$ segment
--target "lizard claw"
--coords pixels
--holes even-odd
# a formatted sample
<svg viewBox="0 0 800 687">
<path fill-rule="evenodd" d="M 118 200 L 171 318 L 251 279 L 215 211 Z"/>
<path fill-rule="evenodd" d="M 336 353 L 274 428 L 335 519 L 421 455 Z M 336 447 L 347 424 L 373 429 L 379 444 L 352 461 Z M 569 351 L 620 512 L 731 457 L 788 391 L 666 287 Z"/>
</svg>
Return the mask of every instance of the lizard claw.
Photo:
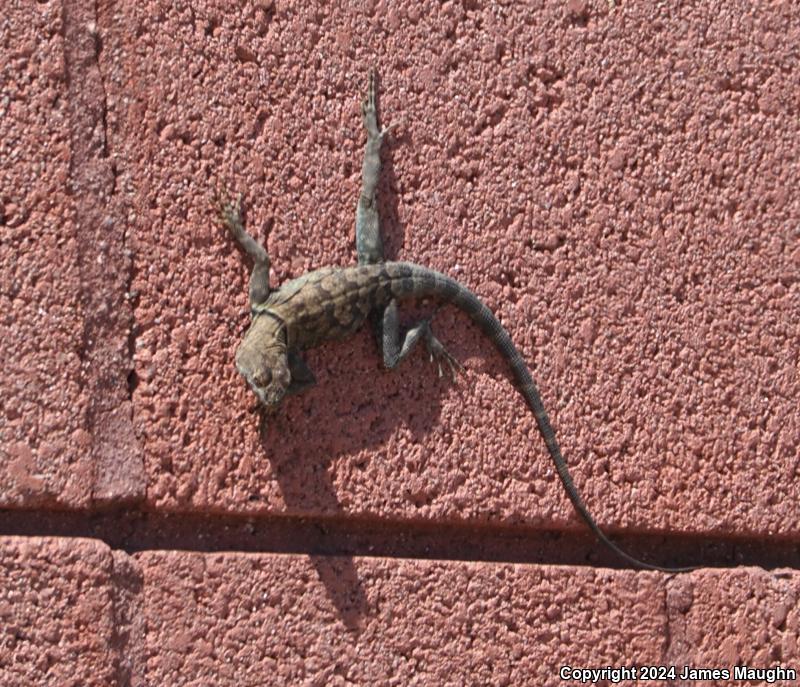
<svg viewBox="0 0 800 687">
<path fill-rule="evenodd" d="M 375 102 L 375 77 L 374 69 L 371 68 L 368 73 L 368 84 L 367 91 L 361 105 L 362 113 L 365 118 L 369 113 L 374 113 L 376 109 Z"/>
<path fill-rule="evenodd" d="M 374 69 L 370 69 L 368 76 L 368 84 L 367 91 L 361 104 L 361 109 L 364 126 L 370 140 L 381 140 L 390 130 L 396 126 L 396 122 L 382 128 L 378 128 L 375 89 L 375 74 Z"/>
<path fill-rule="evenodd" d="M 438 375 L 441 379 L 443 375 L 442 362 L 446 363 L 450 370 L 453 381 L 456 381 L 458 374 L 464 373 L 465 369 L 463 365 L 454 357 L 450 354 L 436 337 L 428 329 L 429 333 L 426 339 L 426 343 L 430 357 L 430 362 L 436 361 L 438 370 Z"/>
<path fill-rule="evenodd" d="M 212 203 L 216 209 L 220 222 L 227 228 L 236 233 L 238 228 L 242 227 L 241 207 L 242 201 L 242 194 L 238 192 L 233 199 L 227 189 L 224 186 L 222 190 L 216 189 L 213 196 Z"/>
</svg>

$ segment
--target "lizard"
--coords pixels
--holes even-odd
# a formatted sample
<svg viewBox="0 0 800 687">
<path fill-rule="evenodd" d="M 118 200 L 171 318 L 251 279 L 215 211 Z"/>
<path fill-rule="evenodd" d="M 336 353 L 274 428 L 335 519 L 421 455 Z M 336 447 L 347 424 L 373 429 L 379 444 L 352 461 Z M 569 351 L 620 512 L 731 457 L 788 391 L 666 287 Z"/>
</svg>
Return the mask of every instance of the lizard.
<svg viewBox="0 0 800 687">
<path fill-rule="evenodd" d="M 468 288 L 447 275 L 415 263 L 384 261 L 377 197 L 377 187 L 381 170 L 380 147 L 390 127 L 378 127 L 374 73 L 370 70 L 366 94 L 360 107 L 367 138 L 362 167 L 362 185 L 357 204 L 355 225 L 357 265 L 349 267 L 328 267 L 309 272 L 272 290 L 269 282 L 270 260 L 266 249 L 245 230 L 240 196 L 227 200 L 218 192 L 215 201 L 219 217 L 242 251 L 254 262 L 248 286 L 251 323 L 235 353 L 235 366 L 267 412 L 274 412 L 286 397 L 303 391 L 317 383 L 314 376 L 299 353 L 327 341 L 347 338 L 368 322 L 372 325 L 386 368 L 395 369 L 422 339 L 441 376 L 444 363 L 454 378 L 465 369 L 445 348 L 431 330 L 431 317 L 418 321 L 401 334 L 397 302 L 406 299 L 432 297 L 456 306 L 474 321 L 497 349 L 509 367 L 518 388 L 532 413 L 569 500 L 596 537 L 608 548 L 634 567 L 665 572 L 684 572 L 695 568 L 670 568 L 646 563 L 625 552 L 604 533 L 588 510 L 573 481 L 529 367 L 509 335 L 492 311 Z"/>
</svg>

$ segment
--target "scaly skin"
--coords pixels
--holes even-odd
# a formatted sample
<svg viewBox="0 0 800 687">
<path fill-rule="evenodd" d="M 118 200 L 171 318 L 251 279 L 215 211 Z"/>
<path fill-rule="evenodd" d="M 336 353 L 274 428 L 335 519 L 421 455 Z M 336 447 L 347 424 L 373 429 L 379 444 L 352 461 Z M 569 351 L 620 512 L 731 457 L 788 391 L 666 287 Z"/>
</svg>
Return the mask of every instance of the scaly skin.
<svg viewBox="0 0 800 687">
<path fill-rule="evenodd" d="M 379 148 L 387 130 L 377 127 L 374 78 L 370 73 L 368 92 L 361 109 L 368 138 L 362 170 L 363 184 L 356 211 L 356 241 L 359 265 L 345 268 L 324 268 L 304 275 L 271 292 L 269 288 L 269 260 L 266 250 L 244 230 L 238 201 L 219 204 L 222 221 L 254 263 L 249 287 L 252 323 L 236 352 L 236 366 L 265 407 L 275 410 L 285 396 L 299 392 L 316 382 L 298 353 L 327 341 L 349 337 L 369 319 L 375 331 L 386 367 L 395 368 L 422 338 L 441 375 L 443 362 L 454 376 L 463 369 L 431 332 L 429 320 L 422 320 L 400 335 L 397 302 L 409 298 L 433 297 L 457 306 L 477 324 L 508 363 L 518 387 L 533 414 L 570 501 L 594 533 L 607 547 L 636 567 L 667 572 L 683 572 L 694 568 L 666 568 L 645 563 L 624 552 L 602 532 L 586 507 L 573 482 L 529 368 L 500 322 L 475 294 L 454 279 L 420 265 L 404 262 L 384 262 L 376 197 L 380 168 Z"/>
</svg>

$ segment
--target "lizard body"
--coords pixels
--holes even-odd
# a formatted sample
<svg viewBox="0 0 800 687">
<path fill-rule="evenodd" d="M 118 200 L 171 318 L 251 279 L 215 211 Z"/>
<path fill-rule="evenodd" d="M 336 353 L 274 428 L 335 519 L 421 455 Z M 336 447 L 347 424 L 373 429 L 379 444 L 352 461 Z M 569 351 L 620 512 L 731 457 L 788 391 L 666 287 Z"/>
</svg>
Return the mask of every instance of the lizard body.
<svg viewBox="0 0 800 687">
<path fill-rule="evenodd" d="M 306 274 L 271 291 L 269 285 L 269 259 L 265 249 L 244 230 L 238 202 L 221 203 L 221 218 L 240 246 L 254 261 L 249 288 L 252 322 L 236 352 L 236 367 L 265 407 L 275 410 L 285 396 L 300 392 L 316 382 L 298 352 L 328 341 L 349 336 L 369 320 L 376 334 L 386 368 L 395 368 L 422 338 L 441 375 L 443 361 L 454 375 L 463 368 L 432 333 L 429 319 L 422 320 L 400 335 L 397 302 L 409 298 L 433 297 L 454 304 L 477 324 L 509 365 L 516 383 L 535 419 L 571 503 L 598 538 L 615 553 L 636 567 L 671 572 L 685 571 L 693 568 L 666 568 L 645 563 L 627 554 L 605 535 L 589 512 L 573 482 L 528 365 L 495 315 L 471 290 L 446 275 L 412 262 L 384 262 L 375 191 L 380 171 L 379 147 L 388 128 L 378 129 L 372 73 L 362 111 L 368 138 L 362 171 L 363 182 L 356 213 L 356 241 L 359 265 L 343 268 L 324 268 Z"/>
</svg>

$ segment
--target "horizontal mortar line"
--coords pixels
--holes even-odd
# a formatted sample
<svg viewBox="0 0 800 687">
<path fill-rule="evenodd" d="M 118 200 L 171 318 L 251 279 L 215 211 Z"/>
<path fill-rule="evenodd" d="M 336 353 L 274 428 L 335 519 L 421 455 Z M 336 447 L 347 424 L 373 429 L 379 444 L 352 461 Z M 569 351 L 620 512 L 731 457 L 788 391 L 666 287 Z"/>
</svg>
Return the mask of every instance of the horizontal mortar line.
<svg viewBox="0 0 800 687">
<path fill-rule="evenodd" d="M 152 551 L 228 552 L 328 556 L 369 557 L 583 566 L 633 570 L 632 566 L 605 549 L 591 534 L 574 531 L 538 529 L 489 523 L 459 524 L 423 521 L 401 521 L 339 516 L 249 515 L 170 513 L 140 510 L 109 510 L 85 512 L 0 509 L 0 536 L 55 537 L 100 539 L 113 548 L 131 554 Z M 800 569 L 800 542 L 786 538 L 726 537 L 704 537 L 692 535 L 625 534 L 612 537 L 626 552 L 648 563 L 668 567 L 692 566 L 709 567 L 756 566 L 766 569 L 783 568 Z"/>
</svg>

